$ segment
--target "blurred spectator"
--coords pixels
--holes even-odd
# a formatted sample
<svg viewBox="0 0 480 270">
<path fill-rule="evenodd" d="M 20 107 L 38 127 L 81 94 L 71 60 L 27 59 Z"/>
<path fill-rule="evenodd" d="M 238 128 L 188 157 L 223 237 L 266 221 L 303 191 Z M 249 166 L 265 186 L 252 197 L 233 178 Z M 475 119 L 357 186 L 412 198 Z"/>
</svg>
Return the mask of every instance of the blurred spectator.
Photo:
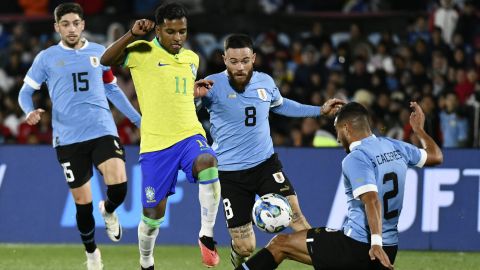
<svg viewBox="0 0 480 270">
<path fill-rule="evenodd" d="M 459 108 L 458 98 L 456 94 L 452 92 L 448 92 L 445 96 L 445 107 L 440 113 L 440 118 L 441 128 L 443 136 L 443 147 L 463 147 L 467 146 L 467 141 L 469 132 L 468 129 L 468 123 L 466 119 L 460 115 Z"/>
<path fill-rule="evenodd" d="M 450 48 L 445 42 L 442 35 L 442 30 L 439 26 L 435 26 L 432 32 L 431 38 L 430 51 L 439 51 L 443 53 L 444 55 L 448 55 L 450 51 Z"/>
<path fill-rule="evenodd" d="M 361 57 L 357 57 L 354 62 L 352 67 L 352 71 L 346 76 L 346 89 L 349 96 L 351 96 L 359 89 L 364 89 L 371 90 L 371 75 L 367 71 L 366 66 L 365 59 Z"/>
<path fill-rule="evenodd" d="M 446 43 L 450 45 L 452 40 L 453 34 L 459 17 L 458 12 L 454 9 L 453 4 L 453 0 L 440 0 L 441 6 L 435 11 L 434 16 L 434 25 L 442 29 L 443 38 Z"/>
<path fill-rule="evenodd" d="M 458 69 L 456 72 L 456 80 L 455 91 L 459 100 L 460 105 L 466 104 L 465 103 L 469 97 L 473 94 L 475 87 L 475 82 L 476 78 L 471 75 L 469 79 L 466 72 L 464 69 Z"/>
<path fill-rule="evenodd" d="M 18 2 L 21 7 L 22 8 L 25 15 L 29 16 L 48 15 L 49 0 L 18 0 Z"/>
<path fill-rule="evenodd" d="M 475 40 L 476 35 L 480 34 L 480 29 L 479 31 L 480 23 L 480 19 L 477 14 L 476 9 L 472 1 L 466 1 L 464 5 L 456 26 L 455 32 L 459 33 L 464 39 L 467 44 L 473 45 Z"/>
<path fill-rule="evenodd" d="M 394 73 L 395 69 L 393 63 L 392 57 L 388 54 L 387 47 L 386 43 L 382 42 L 379 42 L 376 48 L 376 52 L 370 59 L 367 70 L 372 73 L 373 72 L 379 69 L 391 74 L 392 73 Z"/>
<path fill-rule="evenodd" d="M 14 136 L 8 127 L 3 124 L 4 122 L 4 116 L 2 111 L 0 111 L 0 144 L 9 143 L 13 143 L 15 142 L 15 138 Z"/>
<path fill-rule="evenodd" d="M 428 24 L 426 19 L 422 16 L 418 16 L 415 21 L 415 22 L 408 33 L 408 40 L 409 44 L 413 44 L 419 39 L 421 39 L 427 42 L 429 42 L 431 38 L 431 34 L 428 30 Z"/>
</svg>

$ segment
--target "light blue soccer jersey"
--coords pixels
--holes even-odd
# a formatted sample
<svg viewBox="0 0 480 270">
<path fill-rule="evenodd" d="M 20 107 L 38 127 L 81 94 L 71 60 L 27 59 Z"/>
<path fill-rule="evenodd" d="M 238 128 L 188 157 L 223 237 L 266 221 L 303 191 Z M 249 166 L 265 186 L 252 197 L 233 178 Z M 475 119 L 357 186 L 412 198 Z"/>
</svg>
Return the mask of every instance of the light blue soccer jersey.
<svg viewBox="0 0 480 270">
<path fill-rule="evenodd" d="M 102 78 L 103 72 L 110 68 L 100 65 L 100 58 L 105 49 L 102 45 L 86 41 L 81 49 L 75 50 L 67 47 L 60 43 L 40 52 L 36 57 L 24 80 L 24 82 L 34 89 L 39 90 L 42 83 L 46 82 L 53 107 L 52 111 L 53 143 L 54 147 L 85 141 L 107 135 L 119 136 L 105 95 L 104 83 Z"/>
<path fill-rule="evenodd" d="M 342 163 L 342 169 L 344 180 L 345 192 L 348 198 L 348 215 L 343 227 L 344 234 L 358 241 L 367 243 L 370 242 L 370 234 L 365 208 L 359 197 L 363 194 L 370 191 L 378 192 L 379 199 L 382 206 L 383 225 L 382 229 L 383 245 L 398 245 L 398 231 L 397 227 L 400 213 L 401 213 L 404 194 L 405 180 L 408 166 L 412 166 L 423 167 L 427 157 L 426 151 L 410 144 L 400 141 L 388 138 L 378 137 L 372 135 L 360 141 L 355 142 L 350 145 L 351 153 L 346 156 Z"/>
<path fill-rule="evenodd" d="M 214 85 L 202 100 L 204 105 L 210 113 L 211 134 L 213 141 L 212 149 L 217 153 L 219 170 L 226 171 L 236 171 L 251 168 L 268 159 L 274 152 L 272 140 L 270 136 L 270 128 L 268 119 L 270 108 L 282 105 L 283 99 L 273 80 L 269 75 L 259 72 L 254 72 L 244 92 L 239 94 L 232 88 L 229 82 L 227 72 L 226 71 L 205 77 L 214 81 Z"/>
</svg>

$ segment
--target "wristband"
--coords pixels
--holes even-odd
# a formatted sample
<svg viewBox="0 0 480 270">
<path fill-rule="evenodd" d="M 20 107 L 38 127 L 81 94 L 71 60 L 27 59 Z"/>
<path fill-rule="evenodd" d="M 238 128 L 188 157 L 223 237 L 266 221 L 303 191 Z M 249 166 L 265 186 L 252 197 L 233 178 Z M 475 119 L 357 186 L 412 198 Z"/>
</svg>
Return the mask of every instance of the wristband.
<svg viewBox="0 0 480 270">
<path fill-rule="evenodd" d="M 371 243 L 372 247 L 374 245 L 383 246 L 382 237 L 381 235 L 377 234 L 372 234 L 371 237 Z"/>
<path fill-rule="evenodd" d="M 139 35 L 134 34 L 131 28 L 130 30 L 130 34 L 135 37 L 138 37 Z"/>
</svg>

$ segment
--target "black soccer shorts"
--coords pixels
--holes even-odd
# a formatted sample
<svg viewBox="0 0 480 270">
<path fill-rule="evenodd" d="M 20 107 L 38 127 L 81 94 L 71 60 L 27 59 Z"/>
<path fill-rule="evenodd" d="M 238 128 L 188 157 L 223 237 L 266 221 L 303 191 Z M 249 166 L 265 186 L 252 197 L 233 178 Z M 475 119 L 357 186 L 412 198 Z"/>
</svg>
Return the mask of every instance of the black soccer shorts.
<svg viewBox="0 0 480 270">
<path fill-rule="evenodd" d="M 309 229 L 307 233 L 306 243 L 309 254 L 311 258 L 314 269 L 319 270 L 335 269 L 338 270 L 376 270 L 385 269 L 378 260 L 371 261 L 369 254 L 370 244 L 357 241 L 347 236 L 341 231 L 323 227 Z M 389 258 L 391 263 L 394 263 L 398 246 L 384 246 L 383 248 Z"/>
<path fill-rule="evenodd" d="M 254 167 L 248 169 L 237 171 L 219 171 L 219 177 L 221 185 L 221 192 L 223 200 L 224 210 L 228 228 L 235 228 L 252 222 L 251 213 L 255 200 L 256 193 L 260 196 L 270 193 L 275 193 L 285 196 L 295 195 L 295 191 L 288 178 L 282 171 L 282 164 L 278 158 L 277 154 L 273 154 L 270 158 Z"/>
<path fill-rule="evenodd" d="M 111 158 L 119 158 L 125 161 L 125 151 L 123 146 L 120 142 L 119 138 L 111 135 L 107 135 L 87 141 L 56 147 L 57 157 L 58 160 L 63 169 L 67 183 L 71 189 L 79 187 L 89 181 L 93 174 L 92 165 L 97 166 L 103 162 Z"/>
</svg>

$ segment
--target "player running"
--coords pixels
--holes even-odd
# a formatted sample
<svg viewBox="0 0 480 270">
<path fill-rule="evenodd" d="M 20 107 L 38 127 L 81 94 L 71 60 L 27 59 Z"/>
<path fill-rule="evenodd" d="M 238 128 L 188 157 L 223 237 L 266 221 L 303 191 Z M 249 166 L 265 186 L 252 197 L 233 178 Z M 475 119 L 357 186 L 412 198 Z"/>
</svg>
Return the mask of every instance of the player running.
<svg viewBox="0 0 480 270">
<path fill-rule="evenodd" d="M 324 228 L 315 228 L 294 233 L 278 235 L 263 249 L 237 269 L 264 270 L 275 269 L 285 258 L 312 265 L 317 269 L 393 269 L 398 246 L 398 222 L 402 207 L 407 169 L 411 166 L 437 165 L 443 162 L 443 155 L 440 148 L 423 129 L 425 117 L 419 105 L 411 101 L 412 113 L 410 117 L 410 123 L 415 133 L 421 142 L 423 150 L 404 142 L 373 135 L 370 127 L 368 111 L 359 103 L 349 103 L 340 110 L 335 122 L 338 140 L 348 153 L 342 163 L 345 191 L 348 198 L 348 215 L 341 231 Z"/>
<path fill-rule="evenodd" d="M 199 233 L 199 242 L 203 263 L 210 268 L 219 264 L 219 258 L 213 239 L 213 229 L 217 213 L 220 196 L 220 184 L 218 180 L 217 160 L 214 152 L 207 144 L 204 131 L 197 118 L 193 95 L 194 84 L 199 63 L 199 56 L 192 51 L 182 48 L 187 36 L 187 10 L 179 3 L 167 3 L 159 7 L 155 13 L 155 23 L 147 19 L 137 20 L 130 31 L 112 44 L 101 58 L 101 63 L 105 65 L 121 64 L 130 69 L 138 97 L 142 115 L 140 154 L 140 162 L 142 173 L 142 193 L 143 213 L 138 230 L 141 269 L 154 269 L 153 251 L 160 225 L 163 221 L 168 197 L 175 193 L 178 170 L 183 169 L 190 183 L 199 183 L 199 199 L 201 207 L 201 229 Z M 141 40 L 133 42 L 137 37 L 145 35 L 155 28 L 155 38 L 149 42 Z"/>
<path fill-rule="evenodd" d="M 119 140 L 107 98 L 139 128 L 141 117 L 131 105 L 121 89 L 117 86 L 110 68 L 100 65 L 100 58 L 105 48 L 101 45 L 87 41 L 81 36 L 85 26 L 82 7 L 74 3 L 65 3 L 57 6 L 54 12 L 55 20 L 54 28 L 61 38 L 60 43 L 42 51 L 36 57 L 24 80 L 24 84 L 19 93 L 19 102 L 22 109 L 26 114 L 26 122 L 32 126 L 38 123 L 44 110 L 40 108 L 35 109 L 32 100 L 32 94 L 41 88 L 41 83 L 46 82 L 53 106 L 52 112 L 53 144 L 56 150 L 58 160 L 62 167 L 68 184 L 76 205 L 76 221 L 86 252 L 88 269 L 102 269 L 101 254 L 94 241 L 95 223 L 93 215 L 92 196 L 89 182 L 92 175 L 92 163 L 100 171 L 107 186 L 107 199 L 99 203 L 100 211 L 104 219 L 108 236 L 113 241 L 119 241 L 122 235 L 122 229 L 114 210 L 123 202 L 127 192 L 124 149 Z"/>
<path fill-rule="evenodd" d="M 246 260 L 255 250 L 256 240 L 252 226 L 251 213 L 256 194 L 261 196 L 268 193 L 276 193 L 287 197 L 292 207 L 293 215 L 291 226 L 295 231 L 311 228 L 301 212 L 296 194 L 292 185 L 282 169 L 282 164 L 274 152 L 268 119 L 270 111 L 289 117 L 316 117 L 335 113 L 343 101 L 333 99 L 326 102 L 323 107 L 304 105 L 282 97 L 279 90 L 270 76 L 264 73 L 253 71 L 253 66 L 255 59 L 252 41 L 249 36 L 241 34 L 232 34 L 226 40 L 224 46 L 226 71 L 208 76 L 197 84 L 195 95 L 202 98 L 202 103 L 210 112 L 211 132 L 214 141 L 212 147 L 218 155 L 219 167 L 219 175 L 222 188 L 223 201 L 228 230 L 232 239 L 231 254 L 231 262 L 236 267 Z"/>
</svg>

